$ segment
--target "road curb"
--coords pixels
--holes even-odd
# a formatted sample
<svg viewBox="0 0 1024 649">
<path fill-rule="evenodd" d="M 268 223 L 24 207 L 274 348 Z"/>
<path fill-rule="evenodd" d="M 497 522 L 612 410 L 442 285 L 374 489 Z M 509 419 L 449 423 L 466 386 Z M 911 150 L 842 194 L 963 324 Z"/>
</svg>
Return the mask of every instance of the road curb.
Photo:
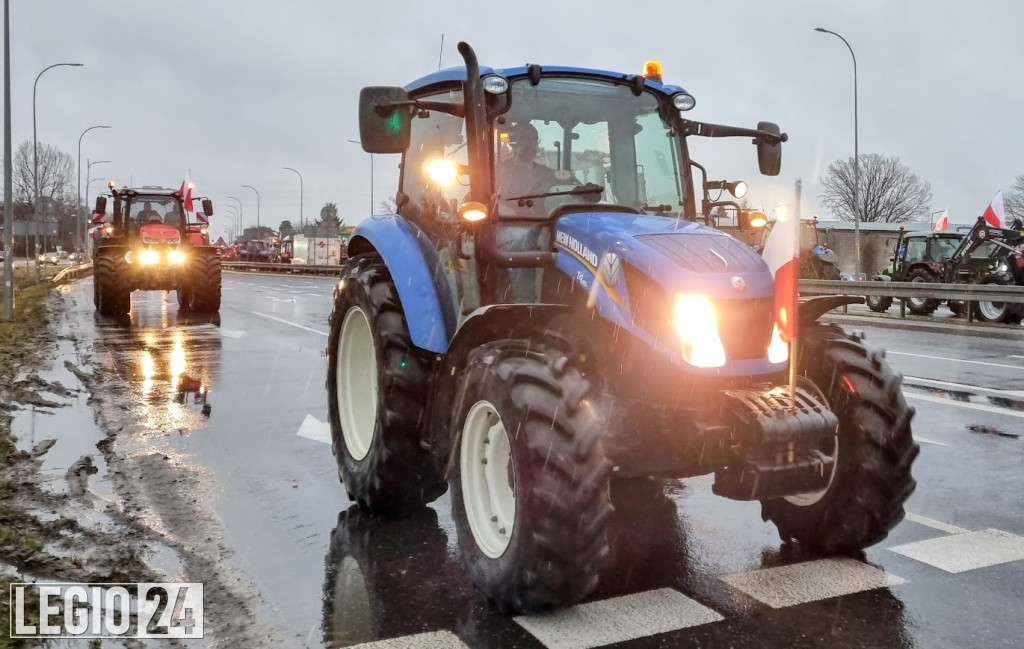
<svg viewBox="0 0 1024 649">
<path fill-rule="evenodd" d="M 962 335 L 1007 340 L 1017 340 L 1024 341 L 1024 327 L 1017 325 L 973 325 L 943 322 L 931 322 L 891 317 L 842 314 L 829 313 L 821 317 L 822 321 L 843 325 L 884 328 L 905 331 Z"/>
</svg>

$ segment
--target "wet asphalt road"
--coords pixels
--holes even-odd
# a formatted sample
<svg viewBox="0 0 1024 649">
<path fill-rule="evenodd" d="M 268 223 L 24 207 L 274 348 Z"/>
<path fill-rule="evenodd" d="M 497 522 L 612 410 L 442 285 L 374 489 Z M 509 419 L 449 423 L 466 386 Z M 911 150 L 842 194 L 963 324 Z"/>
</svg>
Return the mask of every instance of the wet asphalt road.
<svg viewBox="0 0 1024 649">
<path fill-rule="evenodd" d="M 213 503 L 235 563 L 262 595 L 262 618 L 298 646 L 346 646 L 385 639 L 378 647 L 587 647 L 619 642 L 621 647 L 1020 647 L 1024 641 L 1024 347 L 1018 342 L 868 329 L 867 340 L 888 349 L 890 362 L 906 376 L 906 392 L 917 412 L 913 426 L 923 450 L 914 468 L 919 488 L 908 504 L 909 517 L 882 543 L 868 550 L 865 561 L 811 561 L 782 549 L 773 526 L 760 522 L 759 505 L 714 498 L 707 480 L 696 478 L 663 490 L 643 481 L 615 488 L 616 515 L 612 528 L 613 556 L 598 592 L 585 604 L 553 616 L 512 620 L 493 613 L 472 587 L 457 557 L 448 495 L 417 516 L 393 522 L 374 521 L 349 507 L 327 442 L 324 345 L 333 279 L 298 276 L 259 276 L 227 272 L 220 321 L 178 319 L 173 293 L 134 293 L 131 325 L 93 318 L 90 279 L 71 290 L 73 316 L 90 325 L 99 354 L 112 354 L 125 376 L 149 393 L 178 392 L 179 399 L 123 399 L 154 434 L 168 433 L 178 459 L 209 470 L 219 489 Z"/>
</svg>

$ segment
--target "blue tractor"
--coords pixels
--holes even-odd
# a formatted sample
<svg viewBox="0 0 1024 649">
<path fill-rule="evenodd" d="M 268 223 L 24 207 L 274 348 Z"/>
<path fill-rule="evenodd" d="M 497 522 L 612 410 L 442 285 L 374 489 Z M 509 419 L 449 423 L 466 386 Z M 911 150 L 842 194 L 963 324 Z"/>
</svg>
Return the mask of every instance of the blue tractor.
<svg viewBox="0 0 1024 649">
<path fill-rule="evenodd" d="M 542 611 L 575 603 L 594 590 L 606 554 L 611 480 L 648 476 L 679 478 L 713 473 L 716 495 L 761 503 L 763 519 L 775 523 L 782 539 L 821 553 L 853 553 L 880 541 L 904 517 L 903 504 L 915 488 L 910 467 L 917 453 L 900 378 L 860 337 L 815 321 L 821 314 L 854 298 L 821 298 L 801 304 L 799 357 L 791 360 L 774 321 L 772 274 L 751 247 L 709 225 L 706 185 L 695 192 L 691 138 L 741 137 L 753 140 L 762 174 L 778 175 L 785 135 L 769 121 L 752 130 L 688 120 L 695 99 L 681 87 L 665 84 L 655 64 L 639 75 L 557 66 L 482 68 L 468 44 L 458 44 L 465 66 L 433 73 L 404 87 L 365 87 L 360 94 L 360 135 L 365 151 L 403 155 L 395 214 L 373 216 L 359 224 L 348 243 L 348 266 L 335 291 L 327 351 L 330 424 L 338 471 L 350 499 L 371 513 L 398 514 L 431 502 L 449 489 L 460 551 L 474 582 L 499 609 L 509 612 Z M 787 376 L 792 361 L 799 378 L 792 402 Z"/>
</svg>

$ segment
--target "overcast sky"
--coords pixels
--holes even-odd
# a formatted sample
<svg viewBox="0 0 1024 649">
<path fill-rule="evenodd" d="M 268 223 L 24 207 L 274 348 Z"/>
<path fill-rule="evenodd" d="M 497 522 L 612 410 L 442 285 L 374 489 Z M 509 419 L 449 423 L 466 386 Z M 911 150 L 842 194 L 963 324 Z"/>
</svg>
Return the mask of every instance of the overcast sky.
<svg viewBox="0 0 1024 649">
<path fill-rule="evenodd" d="M 663 61 L 666 82 L 686 87 L 696 98 L 695 119 L 749 126 L 760 120 L 776 121 L 790 136 L 779 178 L 759 177 L 750 140 L 702 142 L 695 150 L 714 177 L 749 180 L 751 202 L 769 207 L 791 196 L 795 178 L 803 179 L 804 209 L 820 213 L 818 176 L 833 159 L 854 154 L 852 58 L 840 39 L 812 31 L 820 25 L 846 36 L 858 56 L 861 153 L 896 155 L 933 187 L 933 210 L 949 209 L 953 222 L 970 222 L 1024 167 L 1020 120 L 1024 119 L 1024 86 L 1018 81 L 1024 56 L 1024 4 L 992 0 L 971 2 L 802 0 L 793 2 L 560 0 L 467 3 L 414 1 L 354 2 L 335 0 L 11 0 L 13 143 L 32 137 L 32 84 L 40 70 L 55 62 L 81 62 L 85 67 L 50 69 L 39 82 L 37 101 L 38 137 L 76 156 L 80 132 L 97 123 L 115 128 L 88 132 L 82 143 L 83 180 L 85 160 L 111 159 L 92 172 L 125 183 L 176 186 L 189 168 L 200 193 L 210 195 L 222 212 L 228 196 L 241 197 L 247 226 L 257 218 L 254 185 L 262 195 L 261 223 L 276 228 L 283 219 L 299 220 L 299 177 L 281 167 L 296 167 L 305 179 L 305 219 L 314 218 L 326 201 L 336 202 L 349 224 L 365 218 L 370 206 L 370 158 L 357 144 L 357 92 L 365 85 L 402 85 L 437 68 L 441 34 L 445 33 L 444 68 L 461 63 L 454 45 L 464 39 L 474 46 L 483 65 L 566 64 L 639 73 L 646 58 Z M 375 156 L 375 201 L 395 193 L 397 156 Z M 213 220 L 218 236 L 228 221 L 220 215 Z"/>
</svg>

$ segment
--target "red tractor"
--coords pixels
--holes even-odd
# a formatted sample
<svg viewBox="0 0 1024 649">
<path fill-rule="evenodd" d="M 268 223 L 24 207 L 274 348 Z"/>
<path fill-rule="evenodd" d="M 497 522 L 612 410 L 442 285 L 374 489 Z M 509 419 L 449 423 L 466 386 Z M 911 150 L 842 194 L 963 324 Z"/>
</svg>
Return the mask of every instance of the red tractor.
<svg viewBox="0 0 1024 649">
<path fill-rule="evenodd" d="M 217 248 L 209 244 L 208 226 L 203 217 L 201 223 L 189 223 L 182 196 L 178 190 L 150 187 L 117 189 L 111 182 L 109 194 L 100 195 L 96 201 L 93 235 L 94 303 L 101 314 L 117 316 L 127 313 L 131 306 L 130 294 L 135 290 L 176 290 L 180 310 L 198 312 L 218 312 L 221 304 L 221 263 Z M 212 202 L 204 197 L 201 201 L 203 215 L 207 218 L 213 214 Z M 109 223 L 105 222 L 108 195 L 113 199 L 113 215 Z"/>
</svg>

